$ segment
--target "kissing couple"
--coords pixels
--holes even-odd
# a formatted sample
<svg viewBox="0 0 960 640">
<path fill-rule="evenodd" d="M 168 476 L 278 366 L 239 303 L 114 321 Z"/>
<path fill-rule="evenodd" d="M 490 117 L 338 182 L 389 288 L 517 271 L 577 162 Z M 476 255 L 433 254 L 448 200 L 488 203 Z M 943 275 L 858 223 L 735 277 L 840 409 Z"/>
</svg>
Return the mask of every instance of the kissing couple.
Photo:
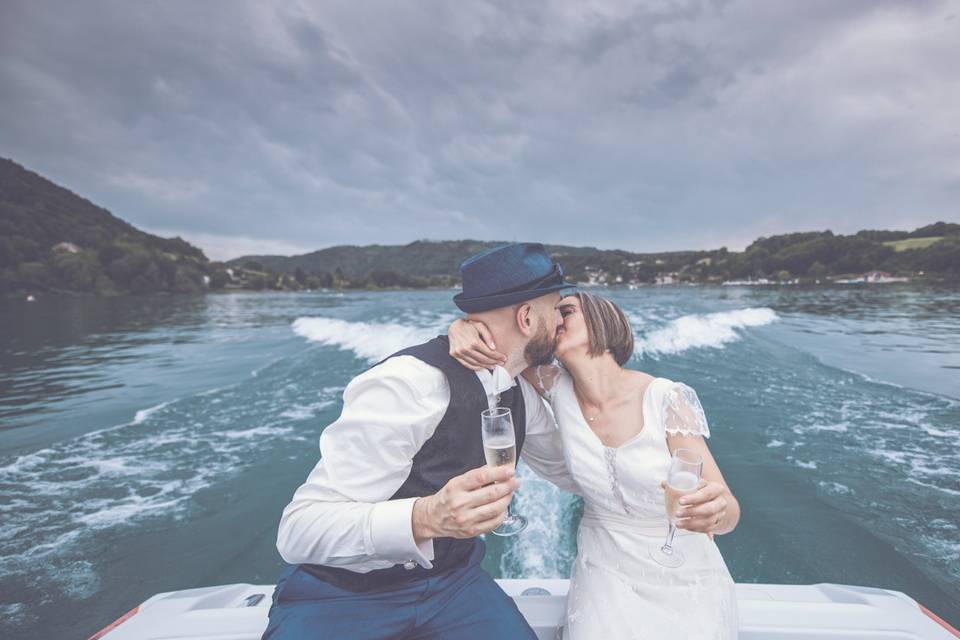
<svg viewBox="0 0 960 640">
<path fill-rule="evenodd" d="M 633 354 L 633 331 L 623 311 L 608 299 L 582 291 L 560 294 L 572 287 L 540 243 L 516 243 L 492 249 L 467 259 L 461 266 L 462 290 L 453 301 L 467 316 L 452 323 L 448 334 L 398 352 L 354 378 L 344 390 L 342 414 L 320 434 L 320 460 L 283 511 L 276 545 L 287 566 L 276 587 L 263 640 L 538 638 L 512 601 L 481 566 L 485 550 L 483 536 L 507 522 L 509 502 L 520 484 L 512 464 L 486 466 L 481 413 L 510 409 L 517 452 L 536 473 L 584 501 L 563 635 L 574 640 L 636 638 L 730 639 L 738 634 L 734 584 L 712 536 L 733 531 L 740 509 L 706 444 L 709 427 L 696 393 L 687 385 L 624 367 Z"/>
</svg>

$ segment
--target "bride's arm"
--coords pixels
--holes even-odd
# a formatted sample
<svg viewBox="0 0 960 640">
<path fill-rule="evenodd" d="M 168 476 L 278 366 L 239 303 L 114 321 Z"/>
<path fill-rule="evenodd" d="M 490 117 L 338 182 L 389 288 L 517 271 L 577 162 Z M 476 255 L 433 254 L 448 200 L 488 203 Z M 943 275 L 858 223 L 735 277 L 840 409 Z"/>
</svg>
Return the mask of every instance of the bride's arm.
<svg viewBox="0 0 960 640">
<path fill-rule="evenodd" d="M 737 526 L 740 515 L 739 503 L 726 483 L 718 466 L 710 451 L 705 439 L 698 435 L 667 435 L 667 444 L 671 452 L 677 449 L 690 449 L 700 454 L 703 460 L 703 468 L 701 482 L 697 491 L 680 499 L 677 527 L 687 530 L 720 535 L 733 531 Z"/>
<path fill-rule="evenodd" d="M 664 396 L 662 407 L 667 445 L 672 454 L 676 449 L 689 449 L 699 454 L 703 461 L 702 477 L 697 491 L 680 499 L 677 528 L 705 533 L 724 534 L 733 531 L 739 522 L 740 506 L 725 480 L 705 441 L 710 434 L 704 411 L 694 390 L 682 383 L 674 383 Z"/>
<path fill-rule="evenodd" d="M 463 319 L 456 319 L 447 330 L 450 344 L 449 353 L 464 366 L 473 370 L 487 369 L 506 363 L 506 356 L 495 350 L 492 334 L 483 322 Z M 548 398 L 560 368 L 553 365 L 542 365 L 537 367 L 528 367 L 521 374 L 533 387 L 542 398 Z"/>
<path fill-rule="evenodd" d="M 483 322 L 457 319 L 449 326 L 448 335 L 450 345 L 449 353 L 464 366 L 472 370 L 491 369 L 495 366 L 505 364 L 506 356 L 496 350 L 492 334 Z"/>
</svg>

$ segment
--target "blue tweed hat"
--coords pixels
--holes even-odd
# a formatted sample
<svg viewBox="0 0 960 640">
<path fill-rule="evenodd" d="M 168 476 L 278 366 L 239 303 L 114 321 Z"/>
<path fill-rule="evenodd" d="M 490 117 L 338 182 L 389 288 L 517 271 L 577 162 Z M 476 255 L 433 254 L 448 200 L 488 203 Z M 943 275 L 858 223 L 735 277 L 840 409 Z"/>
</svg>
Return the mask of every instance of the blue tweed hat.
<svg viewBox="0 0 960 640">
<path fill-rule="evenodd" d="M 564 280 L 562 267 L 551 259 L 541 243 L 517 243 L 493 248 L 469 258 L 459 267 L 464 290 L 454 297 L 455 304 L 466 313 L 477 313 L 511 305 L 538 297 L 554 291 L 575 286 Z"/>
</svg>

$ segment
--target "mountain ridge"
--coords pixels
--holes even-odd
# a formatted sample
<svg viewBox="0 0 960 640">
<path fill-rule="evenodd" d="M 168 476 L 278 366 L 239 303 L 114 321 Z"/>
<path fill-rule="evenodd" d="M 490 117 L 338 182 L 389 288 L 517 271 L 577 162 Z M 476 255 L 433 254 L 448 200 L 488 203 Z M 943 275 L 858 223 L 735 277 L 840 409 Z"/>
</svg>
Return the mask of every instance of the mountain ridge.
<svg viewBox="0 0 960 640">
<path fill-rule="evenodd" d="M 720 281 L 732 278 L 816 279 L 874 271 L 888 271 L 893 274 L 917 277 L 938 274 L 951 279 L 960 276 L 960 224 L 938 222 L 909 231 L 864 230 L 848 235 L 837 235 L 829 231 L 798 232 L 758 238 L 742 252 L 730 252 L 727 248 L 647 253 L 564 245 L 544 245 L 548 252 L 562 263 L 568 274 L 579 281 L 597 284 L 639 284 L 657 281 L 658 277 L 667 275 L 694 282 Z M 289 274 L 337 274 L 339 278 L 362 279 L 382 271 L 393 271 L 420 278 L 457 278 L 459 265 L 466 257 L 506 242 L 470 240 L 419 240 L 403 245 L 340 245 L 294 256 L 248 255 L 230 260 L 226 264 Z"/>
<path fill-rule="evenodd" d="M 96 294 L 195 293 L 222 289 L 289 290 L 324 288 L 361 288 L 365 289 L 447 287 L 458 285 L 460 263 L 468 257 L 504 242 L 473 240 L 419 240 L 403 245 L 339 245 L 296 256 L 245 255 L 225 263 L 211 262 L 201 250 L 179 237 L 163 238 L 144 232 L 85 198 L 10 160 L 0 157 L 0 295 L 40 292 Z M 545 245 L 573 281 L 590 284 L 717 283 L 732 279 L 819 282 L 874 270 L 911 278 L 960 281 L 960 224 L 939 222 L 910 231 L 864 230 L 852 235 L 836 235 L 829 231 L 798 232 L 758 238 L 741 253 L 720 249 L 644 253 L 563 245 Z"/>
</svg>

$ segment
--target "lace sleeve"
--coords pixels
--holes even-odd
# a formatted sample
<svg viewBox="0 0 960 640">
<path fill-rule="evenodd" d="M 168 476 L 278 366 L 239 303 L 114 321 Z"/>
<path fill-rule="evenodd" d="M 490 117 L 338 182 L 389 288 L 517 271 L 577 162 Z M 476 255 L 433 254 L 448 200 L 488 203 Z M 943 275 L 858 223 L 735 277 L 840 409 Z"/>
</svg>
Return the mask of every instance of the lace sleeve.
<svg viewBox="0 0 960 640">
<path fill-rule="evenodd" d="M 662 405 L 662 412 L 664 429 L 667 434 L 674 435 L 698 435 L 708 439 L 710 434 L 706 416 L 696 393 L 692 388 L 682 383 L 673 383 L 663 396 Z"/>
</svg>

